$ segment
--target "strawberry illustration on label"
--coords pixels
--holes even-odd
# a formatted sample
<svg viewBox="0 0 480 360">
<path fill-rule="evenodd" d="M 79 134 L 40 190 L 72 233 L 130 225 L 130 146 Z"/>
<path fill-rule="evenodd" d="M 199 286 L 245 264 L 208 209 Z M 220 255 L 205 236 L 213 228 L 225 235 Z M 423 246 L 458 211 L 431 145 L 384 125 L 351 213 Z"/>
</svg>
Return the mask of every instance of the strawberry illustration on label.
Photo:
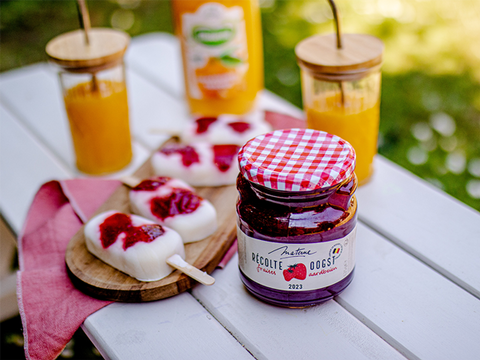
<svg viewBox="0 0 480 360">
<path fill-rule="evenodd" d="M 295 278 L 300 280 L 304 280 L 306 279 L 307 271 L 306 266 L 302 263 L 298 263 L 300 264 L 296 264 L 295 273 Z"/>
<path fill-rule="evenodd" d="M 305 265 L 301 263 L 296 263 L 298 264 L 290 265 L 287 270 L 286 268 L 283 272 L 283 275 L 286 281 L 289 281 L 294 278 L 301 280 L 305 280 L 307 272 L 306 267 Z"/>
<path fill-rule="evenodd" d="M 289 266 L 289 268 L 284 270 L 283 271 L 283 275 L 286 281 L 290 281 L 293 277 L 294 279 L 294 272 L 295 270 L 294 266 Z"/>
</svg>

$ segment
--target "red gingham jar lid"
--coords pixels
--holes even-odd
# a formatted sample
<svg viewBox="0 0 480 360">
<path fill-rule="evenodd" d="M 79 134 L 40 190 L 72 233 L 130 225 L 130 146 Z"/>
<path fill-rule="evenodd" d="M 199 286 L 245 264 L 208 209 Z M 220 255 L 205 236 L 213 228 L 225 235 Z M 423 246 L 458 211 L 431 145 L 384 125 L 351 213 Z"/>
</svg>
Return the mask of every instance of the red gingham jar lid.
<svg viewBox="0 0 480 360">
<path fill-rule="evenodd" d="M 240 150 L 238 157 L 240 172 L 247 180 L 271 189 L 286 191 L 307 191 L 334 186 L 349 178 L 354 173 L 355 163 L 355 152 L 352 146 L 340 137 L 325 132 L 309 129 L 285 129 L 263 134 L 248 141 Z"/>
</svg>

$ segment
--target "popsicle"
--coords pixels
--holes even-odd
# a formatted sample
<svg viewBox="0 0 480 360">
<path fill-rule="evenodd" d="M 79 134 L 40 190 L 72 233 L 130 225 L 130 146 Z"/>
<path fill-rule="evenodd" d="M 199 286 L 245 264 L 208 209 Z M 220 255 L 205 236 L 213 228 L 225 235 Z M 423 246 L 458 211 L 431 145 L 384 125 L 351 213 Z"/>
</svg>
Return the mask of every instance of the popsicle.
<svg viewBox="0 0 480 360">
<path fill-rule="evenodd" d="M 167 259 L 176 254 L 185 260 L 185 249 L 180 235 L 172 229 L 160 225 L 139 216 L 126 214 L 112 210 L 100 214 L 88 221 L 84 228 L 85 241 L 88 251 L 109 265 L 141 281 L 156 281 L 168 276 L 174 269 L 167 264 Z"/>
<path fill-rule="evenodd" d="M 217 186 L 234 184 L 239 171 L 236 159 L 239 150 L 239 146 L 232 144 L 213 145 L 208 143 L 200 142 L 189 144 L 169 144 L 154 153 L 151 158 L 152 166 L 155 174 L 159 176 L 166 176 L 183 180 L 192 186 Z"/>
<path fill-rule="evenodd" d="M 221 115 L 217 117 L 204 117 L 198 118 L 188 124 L 184 129 L 180 135 L 181 143 L 188 144 L 200 142 L 205 142 L 213 144 L 234 144 L 242 147 L 247 141 L 256 136 L 271 131 L 271 125 L 264 120 L 258 119 L 254 120 L 231 115 Z"/>
<path fill-rule="evenodd" d="M 161 225 L 171 228 L 179 233 L 184 243 L 188 243 L 201 240 L 214 233 L 217 228 L 217 215 L 214 206 L 208 201 L 197 195 L 194 189 L 182 180 L 168 177 L 155 177 L 153 178 L 144 180 L 134 187 L 130 189 L 129 196 L 131 208 L 133 213 L 140 215 Z"/>
</svg>

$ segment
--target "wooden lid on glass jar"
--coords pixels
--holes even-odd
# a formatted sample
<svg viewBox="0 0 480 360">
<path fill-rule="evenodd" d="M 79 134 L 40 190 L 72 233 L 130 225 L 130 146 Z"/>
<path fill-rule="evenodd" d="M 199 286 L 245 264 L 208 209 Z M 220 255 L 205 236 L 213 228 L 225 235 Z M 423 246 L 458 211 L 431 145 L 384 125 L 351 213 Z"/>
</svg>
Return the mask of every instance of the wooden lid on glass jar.
<svg viewBox="0 0 480 360">
<path fill-rule="evenodd" d="M 83 30 L 76 30 L 57 36 L 46 44 L 46 52 L 50 60 L 69 71 L 85 71 L 100 70 L 103 68 L 107 68 L 121 62 L 130 41 L 130 36 L 126 33 L 122 31 L 106 28 L 91 28 L 88 32 L 88 44 Z"/>
<path fill-rule="evenodd" d="M 300 42 L 295 48 L 295 52 L 299 66 L 303 69 L 311 73 L 314 77 L 326 77 L 330 76 L 335 77 L 343 77 L 347 81 L 349 77 L 360 78 L 374 68 L 381 65 L 384 46 L 382 41 L 374 36 L 361 34 L 341 34 L 342 48 L 337 48 L 337 39 L 335 34 L 328 35 L 318 35 L 312 36 Z"/>
</svg>

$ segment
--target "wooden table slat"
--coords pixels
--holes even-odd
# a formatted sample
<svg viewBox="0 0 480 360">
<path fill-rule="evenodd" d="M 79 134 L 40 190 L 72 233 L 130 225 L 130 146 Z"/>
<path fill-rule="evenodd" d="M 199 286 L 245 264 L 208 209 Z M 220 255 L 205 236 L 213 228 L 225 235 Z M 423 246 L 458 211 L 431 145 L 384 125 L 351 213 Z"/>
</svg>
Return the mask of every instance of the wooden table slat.
<svg viewBox="0 0 480 360">
<path fill-rule="evenodd" d="M 45 63 L 40 63 L 4 73 L 0 76 L 0 93 L 2 100 L 17 116 L 32 133 L 50 149 L 66 166 L 71 167 L 74 162 L 74 153 L 71 144 L 69 128 L 63 103 L 59 81 L 53 67 Z"/>
<path fill-rule="evenodd" d="M 150 152 L 156 149 L 171 136 L 172 132 L 179 132 L 189 120 L 187 109 L 184 102 L 161 90 L 151 82 L 140 76 L 133 71 L 129 70 L 127 74 L 127 82 L 128 90 L 131 131 L 134 138 L 143 144 Z"/>
<path fill-rule="evenodd" d="M 71 176 L 69 170 L 40 142 L 24 127 L 17 121 L 13 115 L 2 106 L 0 106 L 0 120 L 1 124 L 0 139 L 0 166 L 1 170 L 0 207 L 3 215 L 18 236 L 21 229 L 28 210 L 36 192 L 43 183 L 55 179 L 65 179 Z"/>
<path fill-rule="evenodd" d="M 357 191 L 360 219 L 410 253 L 480 299 L 480 248 L 479 243 L 480 213 L 437 189 L 423 180 L 418 178 L 404 169 L 383 158 L 379 157 L 376 163 L 376 172 L 371 182 L 361 187 Z"/>
<path fill-rule="evenodd" d="M 152 33 L 135 37 L 131 43 L 125 57 L 127 68 L 136 72 L 154 83 L 165 92 L 171 94 L 179 99 L 183 98 L 184 90 L 184 80 L 182 66 L 180 45 L 175 36 L 165 33 Z"/>
<path fill-rule="evenodd" d="M 132 360 L 137 359 L 148 359 L 177 360 L 181 359 L 212 360 L 234 359 L 239 360 L 253 360 L 252 356 L 229 334 L 225 328 L 202 307 L 189 293 L 183 293 L 174 297 L 160 301 L 138 304 L 114 303 L 88 317 L 83 326 L 84 330 L 106 359 Z M 108 316 L 103 315 L 108 312 Z"/>
<path fill-rule="evenodd" d="M 357 263 L 355 280 L 337 299 L 340 304 L 409 358 L 430 359 L 468 359 L 471 354 L 480 353 L 480 342 L 472 340 L 475 334 L 480 334 L 480 301 L 435 271 L 367 227 L 362 225 L 358 227 L 357 240 Z"/>
</svg>

